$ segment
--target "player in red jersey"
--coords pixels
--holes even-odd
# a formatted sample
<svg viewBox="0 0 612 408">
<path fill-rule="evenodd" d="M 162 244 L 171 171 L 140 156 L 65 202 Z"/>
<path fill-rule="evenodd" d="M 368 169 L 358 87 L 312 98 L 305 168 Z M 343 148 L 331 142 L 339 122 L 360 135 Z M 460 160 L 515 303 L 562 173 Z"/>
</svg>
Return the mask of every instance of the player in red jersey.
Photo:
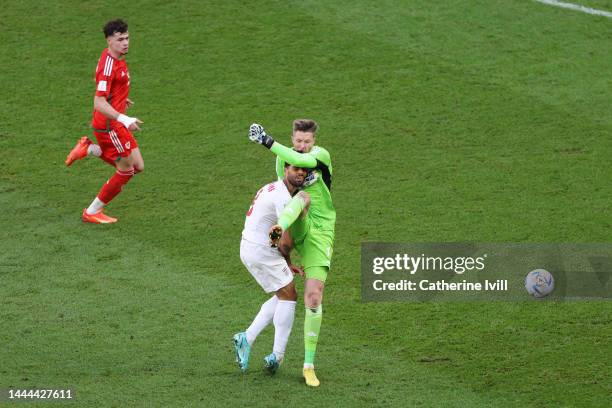
<svg viewBox="0 0 612 408">
<path fill-rule="evenodd" d="M 130 76 L 125 59 L 129 48 L 128 24 L 119 19 L 108 22 L 103 29 L 108 46 L 102 53 L 97 65 L 95 77 L 96 83 L 96 90 L 94 98 L 94 109 L 92 122 L 93 132 L 98 144 L 94 144 L 86 135 L 80 139 L 69 154 L 65 162 L 68 167 L 75 161 L 90 155 L 98 156 L 116 168 L 116 172 L 104 185 L 89 207 L 83 210 L 82 217 L 83 222 L 102 223 L 115 223 L 117 219 L 104 214 L 103 209 L 121 190 L 134 174 L 144 169 L 144 162 L 136 141 L 131 132 L 139 130 L 142 123 L 138 118 L 126 116 L 125 112 L 133 103 L 129 98 Z"/>
</svg>

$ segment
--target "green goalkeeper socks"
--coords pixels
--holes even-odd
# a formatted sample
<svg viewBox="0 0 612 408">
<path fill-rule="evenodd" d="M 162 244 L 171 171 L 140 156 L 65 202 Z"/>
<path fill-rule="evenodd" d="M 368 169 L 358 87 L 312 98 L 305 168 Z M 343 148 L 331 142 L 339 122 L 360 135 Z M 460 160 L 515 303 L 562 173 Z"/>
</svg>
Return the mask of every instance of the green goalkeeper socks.
<svg viewBox="0 0 612 408">
<path fill-rule="evenodd" d="M 306 308 L 304 324 L 304 337 L 305 353 L 304 364 L 312 366 L 314 364 L 314 360 L 322 318 L 322 305 L 320 305 L 315 309 Z"/>
<path fill-rule="evenodd" d="M 300 195 L 296 195 L 296 196 L 292 198 L 283 210 L 278 220 L 278 224 L 282 227 L 283 231 L 286 231 L 295 221 L 305 208 L 306 204 L 303 199 Z"/>
</svg>

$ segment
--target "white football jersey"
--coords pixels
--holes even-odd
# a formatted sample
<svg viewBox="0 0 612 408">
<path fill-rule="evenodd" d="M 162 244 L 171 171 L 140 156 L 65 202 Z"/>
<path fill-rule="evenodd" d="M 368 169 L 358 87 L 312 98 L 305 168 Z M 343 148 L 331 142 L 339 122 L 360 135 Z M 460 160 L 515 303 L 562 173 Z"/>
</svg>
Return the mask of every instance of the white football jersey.
<svg viewBox="0 0 612 408">
<path fill-rule="evenodd" d="M 271 227 L 278 223 L 278 219 L 284 208 L 291 199 L 290 193 L 282 180 L 278 180 L 263 187 L 258 191 L 246 215 L 244 229 L 242 233 L 242 238 L 248 241 L 268 246 L 269 244 L 269 238 L 268 234 Z"/>
</svg>

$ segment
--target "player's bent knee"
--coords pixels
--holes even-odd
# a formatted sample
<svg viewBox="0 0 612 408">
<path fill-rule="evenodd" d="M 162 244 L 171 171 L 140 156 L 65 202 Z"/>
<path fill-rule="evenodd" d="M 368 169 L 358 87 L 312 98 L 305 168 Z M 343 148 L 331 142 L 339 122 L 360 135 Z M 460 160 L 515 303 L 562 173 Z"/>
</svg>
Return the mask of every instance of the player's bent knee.
<svg viewBox="0 0 612 408">
<path fill-rule="evenodd" d="M 322 298 L 322 293 L 317 291 L 318 292 L 310 292 L 305 295 L 304 300 L 305 306 L 309 308 L 316 308 L 321 304 Z"/>
<path fill-rule="evenodd" d="M 314 297 L 311 297 L 304 300 L 305 307 L 312 309 L 316 309 L 321 303 L 321 299 L 319 296 L 318 298 Z"/>
<path fill-rule="evenodd" d="M 297 301 L 297 293 L 294 287 L 292 291 L 286 300 Z"/>
<path fill-rule="evenodd" d="M 135 172 L 135 170 L 134 166 L 130 165 L 123 165 L 121 166 L 117 164 L 116 169 L 125 172 Z M 119 163 L 118 161 L 117 163 Z"/>
<path fill-rule="evenodd" d="M 281 300 L 285 300 L 296 301 L 297 299 L 297 293 L 296 291 L 294 282 L 293 281 L 289 283 L 289 284 L 282 288 L 277 291 L 276 292 L 276 296 Z"/>
<path fill-rule="evenodd" d="M 306 277 L 304 299 L 305 306 L 309 308 L 317 308 L 321 304 L 324 286 L 325 277 L 329 268 L 316 266 L 314 267 L 310 267 L 306 269 Z"/>
</svg>

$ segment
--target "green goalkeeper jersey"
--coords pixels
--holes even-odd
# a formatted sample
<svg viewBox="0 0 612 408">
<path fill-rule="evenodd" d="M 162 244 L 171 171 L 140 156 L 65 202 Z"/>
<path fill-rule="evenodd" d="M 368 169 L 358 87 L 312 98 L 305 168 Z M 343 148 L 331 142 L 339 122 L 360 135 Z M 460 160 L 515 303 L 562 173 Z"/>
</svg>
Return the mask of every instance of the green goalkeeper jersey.
<svg viewBox="0 0 612 408">
<path fill-rule="evenodd" d="M 334 230 L 336 215 L 330 192 L 331 187 L 332 167 L 330 155 L 327 150 L 319 146 L 314 146 L 309 153 L 299 153 L 275 141 L 270 150 L 277 155 L 276 164 L 276 171 L 279 178 L 284 178 L 284 169 L 285 161 L 297 167 L 301 167 L 310 169 L 304 183 L 302 190 L 307 192 L 310 196 L 311 201 L 308 214 L 316 228 L 320 230 Z"/>
</svg>

